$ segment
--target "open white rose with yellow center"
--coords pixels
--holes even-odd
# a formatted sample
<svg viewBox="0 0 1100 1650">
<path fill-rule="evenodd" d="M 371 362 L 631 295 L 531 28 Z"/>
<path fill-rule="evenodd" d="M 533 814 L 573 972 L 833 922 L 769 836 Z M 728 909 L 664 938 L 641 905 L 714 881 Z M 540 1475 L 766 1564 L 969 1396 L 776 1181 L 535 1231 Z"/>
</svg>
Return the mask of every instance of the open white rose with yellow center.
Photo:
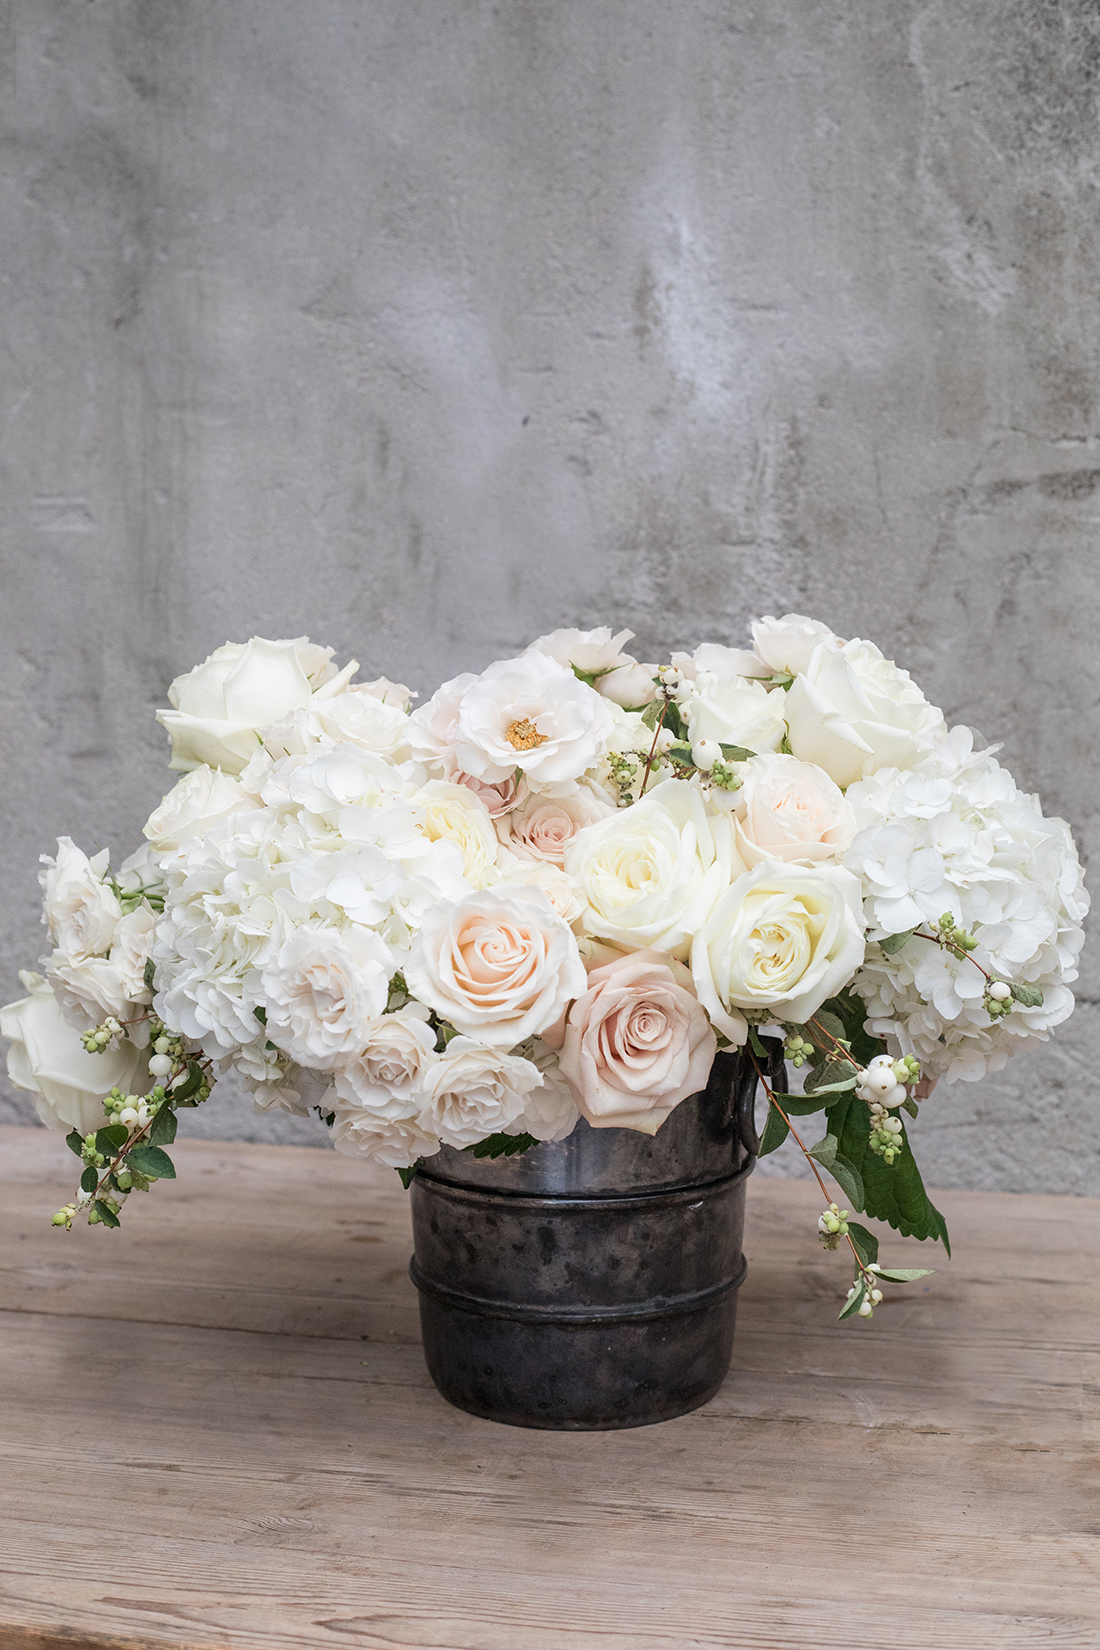
<svg viewBox="0 0 1100 1650">
<path fill-rule="evenodd" d="M 651 948 L 686 958 L 692 935 L 709 915 L 720 895 L 744 868 L 734 849 L 729 818 L 710 815 L 696 784 L 671 781 L 632 806 L 580 831 L 565 851 L 564 866 L 588 904 L 583 921 L 588 932 L 633 948 Z"/>
<path fill-rule="evenodd" d="M 29 995 L 0 1009 L 0 1034 L 12 1041 L 8 1054 L 8 1073 L 13 1084 L 31 1092 L 38 1117 L 50 1129 L 88 1133 L 106 1124 L 102 1100 L 116 1085 L 126 1093 L 139 1086 L 148 1056 L 131 1042 L 121 1041 L 101 1053 L 88 1055 L 78 1033 L 65 1019 L 49 985 L 40 975 L 27 971 L 19 975 Z"/>
<path fill-rule="evenodd" d="M 367 1042 L 373 1023 L 385 1010 L 394 963 L 389 950 L 377 933 L 359 926 L 339 929 L 312 922 L 295 927 L 262 971 L 262 990 L 266 1006 L 267 1037 L 299 1064 L 318 1070 L 330 1070 L 339 1058 L 356 1053 Z"/>
<path fill-rule="evenodd" d="M 167 692 L 173 709 L 157 711 L 157 720 L 168 730 L 172 743 L 171 768 L 185 771 L 204 764 L 238 775 L 260 746 L 259 730 L 320 698 L 339 693 L 358 667 L 354 661 L 337 674 L 330 663 L 333 650 L 310 644 L 307 638 L 273 641 L 254 636 L 248 643 L 226 643 L 191 671 L 175 679 Z"/>
<path fill-rule="evenodd" d="M 758 757 L 740 766 L 741 789 L 735 793 L 735 840 L 741 858 L 749 868 L 769 858 L 791 863 L 813 864 L 838 861 L 850 845 L 857 829 L 854 810 L 838 787 L 822 769 L 791 756 L 774 754 Z"/>
<path fill-rule="evenodd" d="M 693 990 L 688 970 L 668 955 L 645 949 L 619 958 L 590 972 L 587 991 L 569 1007 L 559 1055 L 560 1069 L 570 1087 L 579 1110 L 593 1128 L 624 1127 L 654 1135 L 678 1103 L 705 1086 L 716 1050 L 716 1034 Z"/>
<path fill-rule="evenodd" d="M 585 989 L 586 976 L 573 933 L 539 888 L 511 885 L 473 893 L 455 904 L 439 901 L 426 914 L 404 971 L 410 992 L 459 1031 L 495 1047 L 509 1048 L 556 1023 L 569 1001 Z"/>
<path fill-rule="evenodd" d="M 719 900 L 691 943 L 691 966 L 699 998 L 715 1026 L 738 1047 L 747 1040 L 747 1012 L 793 1023 L 804 1024 L 827 998 L 844 988 L 864 959 L 865 943 L 859 879 L 835 865 L 810 868 L 764 861 L 738 879 Z"/>
<path fill-rule="evenodd" d="M 495 783 L 519 769 L 532 781 L 555 782 L 576 778 L 598 761 L 615 726 L 607 702 L 569 669 L 537 651 L 494 664 L 463 691 L 455 731 L 455 757 L 464 772 Z"/>
<path fill-rule="evenodd" d="M 908 769 L 927 755 L 947 734 L 942 711 L 929 704 L 907 673 L 885 657 L 873 643 L 856 639 L 839 648 L 835 644 L 819 643 L 786 694 L 787 737 L 793 754 L 822 768 L 842 788 L 883 768 Z"/>
</svg>

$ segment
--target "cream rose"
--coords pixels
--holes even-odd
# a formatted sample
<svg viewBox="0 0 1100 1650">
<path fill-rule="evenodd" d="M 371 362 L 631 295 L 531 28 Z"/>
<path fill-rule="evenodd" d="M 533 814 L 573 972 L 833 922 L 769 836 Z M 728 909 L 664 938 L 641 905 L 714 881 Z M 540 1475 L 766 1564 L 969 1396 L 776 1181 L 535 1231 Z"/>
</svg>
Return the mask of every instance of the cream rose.
<svg viewBox="0 0 1100 1650">
<path fill-rule="evenodd" d="M 417 1003 L 410 1003 L 395 1012 L 385 1013 L 372 1024 L 361 1046 L 356 1053 L 340 1061 L 335 1074 L 335 1094 L 349 1103 L 369 1108 L 386 1104 L 394 1098 L 417 1105 L 428 1073 L 435 1060 L 436 1033 L 428 1023 L 428 1009 Z"/>
<path fill-rule="evenodd" d="M 231 815 L 257 806 L 257 800 L 238 779 L 203 764 L 188 771 L 165 797 L 143 827 L 143 833 L 159 853 L 177 849 L 181 843 L 202 837 L 214 823 Z"/>
<path fill-rule="evenodd" d="M 109 867 L 109 851 L 103 850 L 90 859 L 67 837 L 59 838 L 57 858 L 41 855 L 41 862 L 46 869 L 38 874 L 44 893 L 43 920 L 56 947 L 74 961 L 101 955 L 109 951 L 123 909 L 116 895 L 103 878 Z"/>
<path fill-rule="evenodd" d="M 373 1023 L 385 1010 L 394 963 L 391 954 L 379 935 L 363 927 L 338 929 L 314 923 L 303 923 L 285 940 L 264 969 L 261 976 L 268 1038 L 297 1063 L 317 1070 L 330 1070 L 339 1058 L 356 1053 L 367 1042 Z"/>
<path fill-rule="evenodd" d="M 170 768 L 187 771 L 204 764 L 238 775 L 260 745 L 258 731 L 317 699 L 339 693 L 358 667 L 354 661 L 337 675 L 329 663 L 333 651 L 310 644 L 306 638 L 275 641 L 255 637 L 245 644 L 225 643 L 201 664 L 172 682 L 168 695 L 173 708 L 155 713 L 173 742 Z"/>
<path fill-rule="evenodd" d="M 692 693 L 680 706 L 680 713 L 687 725 L 691 744 L 704 739 L 740 746 L 756 753 L 779 749 L 785 730 L 786 696 L 782 689 L 769 690 L 760 682 L 741 677 L 723 678 L 701 669 L 696 676 Z"/>
<path fill-rule="evenodd" d="M 645 949 L 620 958 L 589 973 L 587 991 L 572 1004 L 567 1017 L 558 1061 L 580 1111 L 593 1128 L 623 1127 L 654 1135 L 680 1101 L 705 1087 L 716 1050 L 716 1035 L 691 986 L 689 971 L 668 955 Z"/>
<path fill-rule="evenodd" d="M 534 1063 L 464 1036 L 454 1037 L 429 1072 L 418 1125 L 437 1134 L 444 1143 L 462 1150 L 496 1132 L 518 1132 L 515 1124 L 524 1111 L 529 1094 L 544 1082 Z"/>
<path fill-rule="evenodd" d="M 788 614 L 778 619 L 767 615 L 751 625 L 755 654 L 767 670 L 777 674 L 794 675 L 806 671 L 815 649 L 821 645 L 834 650 L 842 646 L 833 632 L 821 622 L 799 614 Z"/>
<path fill-rule="evenodd" d="M 749 868 L 767 859 L 806 864 L 838 861 L 854 839 L 856 827 L 855 812 L 840 790 L 822 769 L 787 755 L 766 755 L 745 763 L 739 770 L 742 785 L 735 795 L 735 840 L 740 857 Z"/>
<path fill-rule="evenodd" d="M 571 926 L 582 915 L 584 907 L 576 884 L 558 865 L 542 860 L 532 861 L 514 860 L 509 858 L 498 866 L 503 886 L 527 885 L 541 889 L 546 895 L 555 911 Z"/>
<path fill-rule="evenodd" d="M 744 1012 L 768 1013 L 776 1019 L 803 1024 L 827 998 L 845 986 L 863 961 L 865 942 L 859 879 L 835 865 L 810 868 L 764 861 L 738 879 L 720 899 L 692 942 L 691 965 L 698 995 L 714 1024 L 735 1044 L 742 1045 L 748 1036 Z"/>
<path fill-rule="evenodd" d="M 367 1109 L 338 1097 L 334 1109 L 335 1117 L 332 1135 L 334 1149 L 343 1155 L 361 1156 L 390 1168 L 409 1168 L 420 1159 L 436 1155 L 442 1143 L 438 1135 L 422 1124 L 419 1111 L 399 1100 L 392 1100 L 383 1110 Z"/>
<path fill-rule="evenodd" d="M 427 912 L 404 971 L 410 992 L 460 1032 L 497 1047 L 509 1048 L 555 1023 L 569 1001 L 584 989 L 586 976 L 574 935 L 540 890 L 517 885 L 473 893 L 454 905 L 442 900 Z"/>
<path fill-rule="evenodd" d="M 461 853 L 463 874 L 474 888 L 485 886 L 495 866 L 498 840 L 489 811 L 479 796 L 465 786 L 444 781 L 430 781 L 410 798 L 419 829 L 430 842 L 446 841 L 454 843 Z"/>
<path fill-rule="evenodd" d="M 496 832 L 502 845 L 521 859 L 545 861 L 562 866 L 566 849 L 580 830 L 600 819 L 609 817 L 617 811 L 603 794 L 586 785 L 576 785 L 567 794 L 557 795 L 532 794 L 516 809 L 496 822 Z"/>
<path fill-rule="evenodd" d="M 582 830 L 566 849 L 563 868 L 573 877 L 588 905 L 583 919 L 588 932 L 634 948 L 649 947 L 685 958 L 693 935 L 733 878 L 745 869 L 734 852 L 729 819 L 710 815 L 696 785 L 672 780 L 632 806 Z"/>
<path fill-rule="evenodd" d="M 947 734 L 942 711 L 929 704 L 907 673 L 892 663 L 871 643 L 856 639 L 839 648 L 827 643 L 819 644 L 785 696 L 789 745 L 795 755 L 824 769 L 841 788 L 886 767 L 906 769 L 918 762 Z"/>
<path fill-rule="evenodd" d="M 48 1128 L 86 1134 L 107 1123 L 102 1100 L 115 1086 L 128 1093 L 137 1086 L 147 1056 L 131 1042 L 123 1041 L 96 1055 L 86 1053 L 78 1033 L 65 1019 L 48 983 L 39 975 L 24 971 L 20 976 L 29 996 L 0 1008 L 0 1034 L 11 1040 L 7 1063 L 10 1081 L 33 1094 L 37 1115 Z"/>
</svg>

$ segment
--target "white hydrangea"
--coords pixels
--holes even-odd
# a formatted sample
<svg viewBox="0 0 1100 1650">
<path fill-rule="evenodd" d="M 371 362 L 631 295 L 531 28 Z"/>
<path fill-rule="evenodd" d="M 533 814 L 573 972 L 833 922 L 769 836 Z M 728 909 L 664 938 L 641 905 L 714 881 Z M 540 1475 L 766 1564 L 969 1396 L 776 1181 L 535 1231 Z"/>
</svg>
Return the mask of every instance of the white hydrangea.
<svg viewBox="0 0 1100 1650">
<path fill-rule="evenodd" d="M 869 937 L 874 940 L 916 929 L 918 933 L 890 957 L 872 946 L 853 986 L 867 1004 L 870 1030 L 894 1039 L 903 1052 L 917 1054 L 927 1074 L 971 1081 L 1002 1067 L 1011 1053 L 1046 1040 L 1051 1029 L 1070 1015 L 1088 898 L 1072 837 L 1064 820 L 1044 817 L 1037 797 L 1023 794 L 989 751 L 974 752 L 972 731 L 959 726 L 924 760 L 911 770 L 887 769 L 847 790 L 860 828 L 843 863 L 861 879 Z M 992 1021 L 983 1002 L 987 983 L 983 969 L 997 979 L 1038 988 L 1044 996 L 1041 1007 L 1014 1006 L 1010 1014 Z M 931 933 L 946 913 L 979 942 L 970 956 L 959 958 L 919 933 Z"/>
</svg>

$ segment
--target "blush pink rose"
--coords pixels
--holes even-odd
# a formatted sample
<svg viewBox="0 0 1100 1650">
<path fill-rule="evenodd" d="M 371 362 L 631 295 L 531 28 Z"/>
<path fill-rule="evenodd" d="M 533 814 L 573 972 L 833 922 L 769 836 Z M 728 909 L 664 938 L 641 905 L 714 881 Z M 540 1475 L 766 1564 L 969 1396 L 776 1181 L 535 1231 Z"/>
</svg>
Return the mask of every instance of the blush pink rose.
<svg viewBox="0 0 1100 1650">
<path fill-rule="evenodd" d="M 528 796 L 514 811 L 496 821 L 496 831 L 502 845 L 519 858 L 528 861 L 544 861 L 561 867 L 566 849 L 581 829 L 617 811 L 608 800 L 589 786 L 578 785 L 566 794 L 554 796 L 538 793 Z"/>
<path fill-rule="evenodd" d="M 645 950 L 627 954 L 591 971 L 586 992 L 573 1003 L 566 1018 L 560 1052 L 560 1068 L 582 1114 L 593 1128 L 623 1127 L 654 1135 L 680 1101 L 705 1087 L 716 1050 L 716 1035 L 693 990 L 687 969 L 663 952 Z"/>
</svg>

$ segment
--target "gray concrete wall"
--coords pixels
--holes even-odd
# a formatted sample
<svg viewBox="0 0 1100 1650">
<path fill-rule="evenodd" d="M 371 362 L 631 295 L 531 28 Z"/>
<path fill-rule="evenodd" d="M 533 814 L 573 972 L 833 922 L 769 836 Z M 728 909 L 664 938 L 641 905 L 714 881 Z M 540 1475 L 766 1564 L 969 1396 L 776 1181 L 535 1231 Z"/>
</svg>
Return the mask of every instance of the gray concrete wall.
<svg viewBox="0 0 1100 1650">
<path fill-rule="evenodd" d="M 802 610 L 881 641 L 950 713 L 1004 742 L 1012 768 L 1089 841 L 1096 839 L 1100 477 L 1098 248 L 1100 10 L 1087 0 L 350 0 L 12 0 L 0 9 L 0 470 L 3 993 L 40 950 L 35 858 L 59 832 L 125 850 L 169 780 L 153 712 L 170 678 L 227 638 L 306 633 L 420 688 L 506 653 L 553 624 L 608 621 L 636 629 L 645 656 L 700 639 L 738 640 L 753 612 Z M 990 1080 L 936 1094 L 918 1130 L 931 1182 L 1100 1192 L 1099 1023 L 1094 946 L 1077 1015 L 1049 1050 Z M 260 1131 L 251 1114 L 223 1098 L 195 1126 Z"/>
</svg>

